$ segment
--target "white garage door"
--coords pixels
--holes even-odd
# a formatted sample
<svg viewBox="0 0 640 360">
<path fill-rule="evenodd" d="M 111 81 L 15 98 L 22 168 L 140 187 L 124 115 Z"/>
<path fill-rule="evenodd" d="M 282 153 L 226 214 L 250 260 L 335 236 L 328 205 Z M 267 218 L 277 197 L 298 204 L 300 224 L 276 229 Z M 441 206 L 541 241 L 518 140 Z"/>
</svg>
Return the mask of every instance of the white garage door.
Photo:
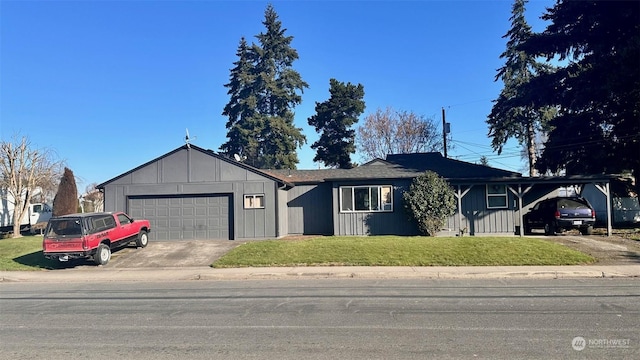
<svg viewBox="0 0 640 360">
<path fill-rule="evenodd" d="M 149 219 L 151 225 L 151 237 L 155 240 L 197 240 L 220 239 L 229 240 L 231 235 L 230 226 L 229 195 L 208 195 L 204 196 L 152 196 L 130 197 L 128 203 L 128 208 L 132 217 Z"/>
</svg>

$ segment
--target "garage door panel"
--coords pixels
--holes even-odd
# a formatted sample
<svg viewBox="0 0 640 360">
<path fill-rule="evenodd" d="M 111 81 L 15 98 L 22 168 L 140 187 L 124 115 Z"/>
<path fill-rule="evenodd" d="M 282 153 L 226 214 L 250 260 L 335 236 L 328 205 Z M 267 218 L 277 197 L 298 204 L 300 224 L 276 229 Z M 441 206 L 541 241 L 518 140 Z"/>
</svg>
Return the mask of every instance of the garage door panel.
<svg viewBox="0 0 640 360">
<path fill-rule="evenodd" d="M 164 197 L 147 196 L 130 198 L 128 203 L 130 213 L 137 212 L 150 221 L 152 226 L 152 239 L 163 240 L 216 239 L 230 239 L 229 214 L 230 195 L 214 195 L 204 196 Z"/>
<path fill-rule="evenodd" d="M 195 209 L 193 208 L 187 207 L 182 209 L 182 216 L 185 217 L 193 217 L 195 214 Z"/>
</svg>

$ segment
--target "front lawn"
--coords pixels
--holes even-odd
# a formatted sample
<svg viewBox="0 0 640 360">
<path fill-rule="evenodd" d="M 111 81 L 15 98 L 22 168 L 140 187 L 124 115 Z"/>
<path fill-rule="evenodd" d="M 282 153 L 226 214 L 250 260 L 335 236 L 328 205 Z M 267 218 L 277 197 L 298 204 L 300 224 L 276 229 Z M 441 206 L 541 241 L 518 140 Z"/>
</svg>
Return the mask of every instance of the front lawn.
<svg viewBox="0 0 640 360">
<path fill-rule="evenodd" d="M 595 258 L 549 241 L 525 237 L 453 237 L 449 238 L 382 236 L 370 237 L 322 237 L 303 240 L 289 240 L 285 239 L 249 242 L 236 248 L 212 264 L 216 268 L 233 267 L 300 266 L 343 265 L 360 266 L 458 266 L 471 265 L 475 266 L 502 265 L 572 265 L 595 263 Z M 0 271 L 13 270 L 35 270 L 60 268 L 65 263 L 45 259 L 42 253 L 42 236 L 26 236 L 21 238 L 0 240 Z"/>
<path fill-rule="evenodd" d="M 574 265 L 589 264 L 596 261 L 593 257 L 553 242 L 526 237 L 420 237 L 372 236 L 370 237 L 322 237 L 303 240 L 289 240 L 285 239 L 249 242 L 237 247 L 216 261 L 212 266 L 217 268 L 234 267 L 302 266 L 481 266 L 536 265 Z"/>
<path fill-rule="evenodd" d="M 25 236 L 18 238 L 12 238 L 0 239 L 0 271 L 13 270 L 38 270 L 46 268 L 54 268 L 59 266 L 57 261 L 45 259 L 42 253 L 42 236 Z"/>
</svg>

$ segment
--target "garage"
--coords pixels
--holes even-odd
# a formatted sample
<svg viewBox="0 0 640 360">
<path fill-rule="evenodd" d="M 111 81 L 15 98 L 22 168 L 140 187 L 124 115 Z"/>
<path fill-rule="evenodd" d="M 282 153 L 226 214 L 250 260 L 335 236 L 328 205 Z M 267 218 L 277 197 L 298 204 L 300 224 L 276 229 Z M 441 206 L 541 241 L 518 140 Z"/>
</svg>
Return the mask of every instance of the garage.
<svg viewBox="0 0 640 360">
<path fill-rule="evenodd" d="M 270 174 L 228 157 L 189 143 L 96 186 L 104 195 L 104 211 L 125 211 L 135 218 L 149 219 L 152 227 L 149 239 L 163 241 L 200 240 L 238 240 L 271 239 L 286 233 L 287 226 L 286 207 L 286 191 L 288 184 Z"/>
<path fill-rule="evenodd" d="M 131 196 L 128 200 L 128 208 L 131 215 L 135 218 L 146 218 L 151 222 L 152 230 L 150 237 L 155 240 L 226 240 L 233 239 L 233 232 L 231 227 L 230 194 L 199 194 L 197 195 Z"/>
</svg>

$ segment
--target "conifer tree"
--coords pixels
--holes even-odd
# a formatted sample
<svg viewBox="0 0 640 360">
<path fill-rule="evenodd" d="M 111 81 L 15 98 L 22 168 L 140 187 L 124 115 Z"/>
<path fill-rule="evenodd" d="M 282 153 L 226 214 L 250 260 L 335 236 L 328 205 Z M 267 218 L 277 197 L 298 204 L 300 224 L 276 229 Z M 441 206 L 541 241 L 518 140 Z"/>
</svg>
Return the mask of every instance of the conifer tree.
<svg viewBox="0 0 640 360">
<path fill-rule="evenodd" d="M 518 106 L 522 104 L 557 105 L 560 113 L 550 122 L 551 130 L 538 166 L 541 171 L 565 170 L 568 175 L 583 174 L 622 173 L 630 170 L 635 177 L 636 192 L 640 193 L 640 88 L 640 7 L 637 1 L 598 1 L 594 0 L 574 1 L 559 0 L 542 18 L 551 22 L 544 31 L 531 37 L 522 47 L 527 53 L 562 60 L 562 66 L 553 74 L 541 74 L 518 90 L 526 95 L 507 105 Z"/>
<path fill-rule="evenodd" d="M 495 80 L 503 80 L 504 86 L 489 115 L 487 121 L 493 149 L 501 153 L 506 142 L 511 138 L 517 139 L 520 144 L 525 146 L 528 159 L 530 176 L 536 175 L 537 147 L 535 134 L 546 129 L 546 124 L 554 114 L 553 109 L 548 107 L 537 108 L 533 106 L 520 106 L 514 107 L 506 104 L 509 100 L 522 95 L 517 90 L 519 86 L 528 82 L 539 73 L 552 71 L 552 67 L 537 61 L 535 57 L 518 48 L 518 47 L 532 36 L 532 31 L 525 18 L 525 7 L 527 0 L 515 0 L 512 7 L 511 28 L 503 38 L 508 38 L 506 50 L 501 54 L 500 58 L 506 59 L 505 65 L 498 70 Z"/>
<path fill-rule="evenodd" d="M 298 161 L 296 150 L 306 142 L 302 129 L 295 127 L 293 108 L 303 101 L 300 94 L 308 85 L 302 79 L 299 73 L 292 68 L 293 62 L 298 59 L 298 52 L 290 46 L 294 37 L 286 35 L 277 14 L 272 6 L 268 4 L 263 23 L 267 31 L 256 36 L 258 43 L 249 46 L 242 40 L 237 52 L 239 59 L 231 71 L 230 82 L 224 86 L 228 88 L 231 99 L 222 114 L 230 117 L 227 123 L 227 142 L 220 149 L 229 154 L 234 153 L 245 156 L 248 164 L 261 168 L 295 168 Z"/>
<path fill-rule="evenodd" d="M 78 212 L 78 195 L 76 183 L 74 175 L 70 169 L 65 167 L 58 189 L 53 201 L 53 205 L 52 216 L 60 216 Z"/>
<path fill-rule="evenodd" d="M 308 119 L 309 125 L 314 126 L 317 132 L 321 133 L 319 140 L 313 143 L 311 148 L 317 150 L 313 161 L 321 161 L 327 166 L 336 167 L 345 169 L 352 168 L 351 154 L 355 152 L 355 131 L 351 127 L 356 124 L 365 107 L 364 98 L 364 87 L 360 84 L 356 85 L 340 82 L 335 79 L 330 79 L 330 98 L 325 102 L 317 103 L 315 108 L 316 114 Z"/>
<path fill-rule="evenodd" d="M 224 85 L 229 89 L 227 93 L 230 95 L 230 100 L 225 107 L 222 114 L 228 117 L 226 125 L 228 131 L 227 135 L 228 141 L 220 147 L 224 153 L 231 155 L 237 154 L 242 157 L 249 159 L 249 163 L 253 166 L 258 156 L 258 145 L 259 139 L 256 135 L 261 132 L 259 124 L 254 120 L 257 115 L 256 104 L 256 98 L 252 88 L 254 82 L 253 67 L 252 60 L 255 56 L 250 50 L 245 38 L 242 36 L 237 52 L 238 60 L 234 63 L 235 67 L 231 69 L 230 82 Z"/>
</svg>

